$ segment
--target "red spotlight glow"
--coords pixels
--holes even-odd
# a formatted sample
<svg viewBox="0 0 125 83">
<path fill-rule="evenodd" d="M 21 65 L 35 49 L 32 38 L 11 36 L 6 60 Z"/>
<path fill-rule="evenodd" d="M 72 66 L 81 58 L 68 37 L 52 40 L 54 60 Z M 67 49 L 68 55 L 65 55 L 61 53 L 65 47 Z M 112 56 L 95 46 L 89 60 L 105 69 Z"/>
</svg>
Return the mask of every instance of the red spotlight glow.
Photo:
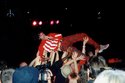
<svg viewBox="0 0 125 83">
<path fill-rule="evenodd" d="M 50 22 L 50 25 L 53 25 L 54 23 L 54 21 L 52 19 Z"/>
<path fill-rule="evenodd" d="M 32 24 L 34 26 L 38 25 L 37 24 L 37 21 L 33 21 Z"/>
<path fill-rule="evenodd" d="M 108 60 L 108 63 L 118 63 L 122 61 L 121 59 L 116 58 L 112 58 Z"/>
<path fill-rule="evenodd" d="M 57 19 L 56 24 L 59 24 L 59 20 L 58 21 Z"/>
<path fill-rule="evenodd" d="M 41 21 L 39 21 L 39 25 L 42 25 L 44 23 Z"/>
</svg>

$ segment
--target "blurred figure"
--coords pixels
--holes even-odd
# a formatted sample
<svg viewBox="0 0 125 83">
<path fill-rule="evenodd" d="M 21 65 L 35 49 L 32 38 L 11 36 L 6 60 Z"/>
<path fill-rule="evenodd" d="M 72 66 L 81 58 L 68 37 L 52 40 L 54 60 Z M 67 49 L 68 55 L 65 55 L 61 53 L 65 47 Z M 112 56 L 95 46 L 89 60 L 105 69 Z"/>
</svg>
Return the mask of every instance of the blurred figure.
<svg viewBox="0 0 125 83">
<path fill-rule="evenodd" d="M 4 70 L 8 68 L 7 63 L 6 61 L 2 60 L 0 62 L 0 83 L 2 83 L 1 79 L 2 81 L 2 79 L 1 75 L 3 70 Z"/>
<path fill-rule="evenodd" d="M 98 75 L 94 82 L 95 83 L 125 83 L 125 71 L 116 69 L 117 70 L 105 70 Z"/>
<path fill-rule="evenodd" d="M 77 52 L 73 52 L 72 59 L 74 63 L 72 69 L 73 70 L 72 73 L 71 73 L 68 75 L 69 83 L 81 83 L 79 82 L 80 78 L 78 73 L 79 73 L 78 69 L 77 60 L 76 61 L 78 54 Z"/>
<path fill-rule="evenodd" d="M 74 51 L 72 54 L 71 59 L 69 59 L 66 63 L 65 62 L 61 68 L 61 72 L 64 77 L 69 79 L 65 82 L 68 83 L 81 83 L 81 79 L 79 75 L 78 64 L 79 59 L 80 60 L 84 60 L 83 56 L 78 56 L 78 52 Z"/>
<path fill-rule="evenodd" d="M 71 69 L 70 63 L 71 65 L 74 61 L 75 60 L 70 60 L 66 63 L 63 62 L 70 57 L 72 56 L 70 55 L 68 55 L 64 57 L 55 62 L 51 67 L 51 70 L 53 74 L 54 78 L 54 83 L 65 83 L 66 82 L 66 78 L 68 78 L 68 77 L 72 72 L 72 68 Z M 84 58 L 82 57 L 84 56 L 80 56 L 76 58 L 76 61 L 78 61 Z M 78 67 L 75 66 L 75 68 L 73 68 L 74 69 Z"/>
<path fill-rule="evenodd" d="M 3 83 L 1 82 L 1 76 L 0 76 L 0 83 Z M 0 74 L 1 75 L 1 74 Z"/>
<path fill-rule="evenodd" d="M 38 69 L 37 69 L 33 67 L 26 66 L 24 67 L 17 68 L 13 74 L 13 83 L 38 83 L 39 72 Z"/>
<path fill-rule="evenodd" d="M 10 69 L 6 69 L 2 71 L 1 76 L 1 83 L 14 83 L 12 82 L 13 74 L 15 71 L 15 69 L 9 68 Z"/>
<path fill-rule="evenodd" d="M 40 71 L 39 78 L 39 83 L 52 83 L 52 80 L 51 82 L 53 74 L 52 73 L 50 69 L 46 68 L 43 69 L 39 70 Z"/>
<path fill-rule="evenodd" d="M 46 59 L 39 57 L 41 56 L 36 56 L 36 58 L 32 60 L 30 64 L 29 65 L 30 67 L 34 67 L 38 69 L 39 73 L 39 80 L 38 78 L 39 83 L 51 83 L 51 78 L 53 75 L 50 69 L 49 69 L 51 65 L 50 61 L 49 61 Z"/>
<path fill-rule="evenodd" d="M 105 59 L 104 58 L 104 57 L 99 55 L 95 56 L 94 55 L 92 51 L 88 52 L 89 57 L 90 57 L 87 63 L 87 77 L 88 83 L 93 83 L 93 82 L 98 75 L 100 73 L 104 70 L 108 69 L 112 69 L 113 68 L 109 67 L 108 66 Z"/>
</svg>

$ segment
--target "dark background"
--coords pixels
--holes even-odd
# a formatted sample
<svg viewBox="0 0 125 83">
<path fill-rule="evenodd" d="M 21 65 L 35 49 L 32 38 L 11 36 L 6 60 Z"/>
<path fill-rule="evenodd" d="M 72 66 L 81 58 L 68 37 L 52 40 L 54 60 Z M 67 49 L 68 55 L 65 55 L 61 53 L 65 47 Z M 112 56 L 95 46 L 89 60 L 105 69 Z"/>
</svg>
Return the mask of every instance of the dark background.
<svg viewBox="0 0 125 83">
<path fill-rule="evenodd" d="M 38 33 L 42 31 L 46 34 L 50 32 L 55 32 L 62 33 L 64 37 L 65 36 L 70 35 L 75 33 L 84 32 L 86 33 L 96 41 L 101 44 L 105 44 L 109 43 L 110 47 L 102 53 L 100 54 L 106 58 L 106 60 L 107 60 L 111 58 L 118 58 L 122 60 L 122 62 L 120 63 L 116 63 L 115 66 L 122 67 L 125 65 L 124 58 L 125 60 L 125 53 L 124 46 L 125 48 L 124 32 L 125 34 L 124 29 L 125 25 L 124 24 L 125 20 L 124 15 L 124 6 L 121 1 L 117 2 L 113 1 L 109 2 L 103 1 L 69 1 L 61 0 L 63 1 L 35 0 L 0 0 L 0 60 L 5 60 L 11 66 L 18 66 L 18 65 L 21 61 L 25 61 L 29 63 L 35 56 L 37 51 L 38 46 L 40 42 L 38 38 Z M 43 20 L 44 22 L 42 26 L 35 26 L 37 27 L 32 26 L 32 21 L 34 20 Z M 56 25 L 50 26 L 49 21 L 53 19 L 55 20 L 57 19 L 61 20 L 60 21 L 60 25 Z M 10 9 L 11 9 L 14 16 L 10 17 L 6 16 Z"/>
</svg>

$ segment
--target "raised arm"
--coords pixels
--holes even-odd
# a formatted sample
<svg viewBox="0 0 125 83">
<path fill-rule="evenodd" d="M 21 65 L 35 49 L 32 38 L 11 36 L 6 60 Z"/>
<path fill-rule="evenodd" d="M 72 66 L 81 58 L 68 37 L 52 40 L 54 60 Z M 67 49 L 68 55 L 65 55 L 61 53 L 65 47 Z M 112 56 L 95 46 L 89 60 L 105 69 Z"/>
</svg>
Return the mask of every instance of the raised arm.
<svg viewBox="0 0 125 83">
<path fill-rule="evenodd" d="M 74 63 L 74 67 L 75 71 L 74 72 L 78 74 L 78 68 L 77 61 L 77 57 L 78 53 L 77 52 L 73 52 L 72 58 Z"/>
<path fill-rule="evenodd" d="M 83 43 L 82 53 L 84 53 L 85 55 L 86 51 L 85 49 L 86 45 L 87 41 L 88 43 L 89 38 L 88 37 L 84 37 L 83 40 L 84 40 Z"/>
<path fill-rule="evenodd" d="M 30 64 L 28 65 L 31 66 L 35 67 L 36 65 L 40 65 L 41 64 L 41 60 L 40 56 L 36 56 L 36 58 L 32 60 Z"/>
<path fill-rule="evenodd" d="M 63 65 L 62 67 L 66 66 L 64 65 L 69 65 L 73 63 L 75 61 L 72 59 L 70 60 L 64 64 Z M 79 60 L 84 60 L 85 57 L 84 56 L 80 56 L 75 58 L 77 62 Z"/>
</svg>

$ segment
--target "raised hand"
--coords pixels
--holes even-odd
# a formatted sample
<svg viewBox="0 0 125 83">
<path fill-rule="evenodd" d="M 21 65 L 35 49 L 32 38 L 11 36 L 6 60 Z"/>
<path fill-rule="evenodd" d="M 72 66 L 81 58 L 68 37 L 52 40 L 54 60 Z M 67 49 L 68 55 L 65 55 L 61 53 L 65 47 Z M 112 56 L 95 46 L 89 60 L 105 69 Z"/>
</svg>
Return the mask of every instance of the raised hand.
<svg viewBox="0 0 125 83">
<path fill-rule="evenodd" d="M 85 57 L 81 55 L 82 56 L 77 57 L 77 60 L 85 60 Z"/>
<path fill-rule="evenodd" d="M 83 43 L 84 45 L 88 42 L 89 38 L 88 37 L 84 37 L 83 40 L 84 40 Z"/>
</svg>

